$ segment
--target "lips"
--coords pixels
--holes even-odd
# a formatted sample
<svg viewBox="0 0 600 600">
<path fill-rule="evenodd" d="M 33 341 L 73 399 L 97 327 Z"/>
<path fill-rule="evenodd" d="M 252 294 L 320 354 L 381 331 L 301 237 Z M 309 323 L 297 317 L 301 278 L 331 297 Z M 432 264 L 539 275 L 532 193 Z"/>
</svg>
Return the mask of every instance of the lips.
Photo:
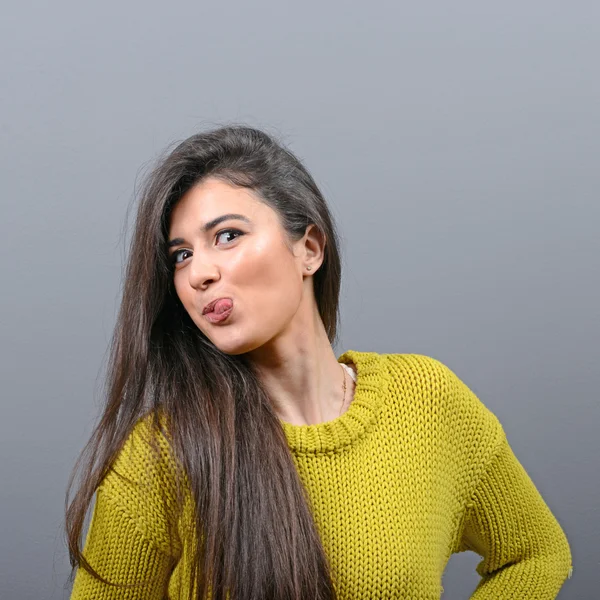
<svg viewBox="0 0 600 600">
<path fill-rule="evenodd" d="M 233 300 L 230 298 L 221 297 L 223 298 L 218 298 L 212 301 L 204 307 L 202 314 L 205 315 L 209 313 L 215 312 L 216 314 L 220 314 L 231 309 L 233 305 Z"/>
</svg>

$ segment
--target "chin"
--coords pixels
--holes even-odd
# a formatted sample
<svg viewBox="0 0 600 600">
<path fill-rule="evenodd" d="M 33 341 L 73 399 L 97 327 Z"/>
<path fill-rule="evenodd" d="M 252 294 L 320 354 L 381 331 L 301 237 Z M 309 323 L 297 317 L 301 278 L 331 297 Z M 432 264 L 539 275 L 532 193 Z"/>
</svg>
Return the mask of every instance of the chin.
<svg viewBox="0 0 600 600">
<path fill-rule="evenodd" d="M 227 332 L 219 332 L 210 339 L 217 348 L 224 353 L 230 355 L 239 355 L 249 353 L 267 344 L 274 339 L 275 335 L 270 335 L 269 332 L 262 332 L 263 335 L 238 335 L 233 333 L 233 331 Z"/>
<path fill-rule="evenodd" d="M 217 335 L 210 338 L 213 344 L 223 353 L 234 356 L 244 354 L 253 350 L 261 345 L 250 339 L 224 335 L 222 336 Z"/>
<path fill-rule="evenodd" d="M 205 322 L 201 328 L 196 321 L 196 325 L 218 350 L 226 354 L 234 356 L 249 353 L 277 339 L 285 328 L 279 327 L 279 324 L 266 319 L 266 326 L 258 327 L 258 321 L 254 321 L 255 327 L 242 327 L 240 323 L 235 323 L 220 325 L 206 327 Z M 203 320 L 204 318 L 198 315 L 198 319 Z"/>
</svg>

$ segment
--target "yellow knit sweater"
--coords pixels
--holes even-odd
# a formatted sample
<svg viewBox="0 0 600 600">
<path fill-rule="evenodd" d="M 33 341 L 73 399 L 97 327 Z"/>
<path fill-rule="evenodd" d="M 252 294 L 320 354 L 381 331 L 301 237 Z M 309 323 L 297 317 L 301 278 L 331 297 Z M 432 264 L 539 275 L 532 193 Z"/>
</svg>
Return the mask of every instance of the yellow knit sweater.
<svg viewBox="0 0 600 600">
<path fill-rule="evenodd" d="M 471 549 L 483 557 L 476 569 L 481 579 L 471 599 L 481 600 L 553 599 L 572 570 L 570 548 L 564 532 L 510 448 L 499 420 L 450 369 L 434 358 L 415 354 L 385 354 L 347 350 L 337 361 L 357 365 L 356 392 L 348 410 L 335 420 L 315 425 L 296 426 L 281 420 L 297 470 L 310 495 L 316 523 L 330 563 L 339 600 L 374 599 L 439 599 L 442 592 L 442 573 L 451 554 Z M 158 464 L 150 474 L 142 467 L 147 451 L 141 434 L 146 422 L 141 419 L 128 439 L 115 464 L 98 489 L 83 554 L 106 579 L 126 584 L 155 576 L 155 585 L 128 591 L 103 584 L 81 569 L 77 570 L 71 600 L 145 599 L 182 598 L 178 589 L 186 590 L 189 549 L 185 545 L 170 553 L 166 530 L 170 500 L 164 502 L 170 470 Z M 143 503 L 138 488 L 118 475 L 124 475 L 131 481 L 145 481 L 156 499 L 152 506 Z"/>
</svg>

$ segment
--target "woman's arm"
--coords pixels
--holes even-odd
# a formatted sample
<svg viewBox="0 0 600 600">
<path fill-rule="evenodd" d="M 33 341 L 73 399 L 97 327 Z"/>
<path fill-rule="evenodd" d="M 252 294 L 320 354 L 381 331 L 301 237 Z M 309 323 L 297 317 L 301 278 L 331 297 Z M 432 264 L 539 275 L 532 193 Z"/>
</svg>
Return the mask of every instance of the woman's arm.
<svg viewBox="0 0 600 600">
<path fill-rule="evenodd" d="M 473 494 L 466 511 L 462 536 L 458 551 L 471 550 L 484 557 L 475 570 L 481 575 L 481 579 L 471 598 L 475 600 L 516 600 L 521 599 L 550 600 L 555 598 L 567 577 L 572 574 L 572 559 L 569 544 L 563 530 L 511 449 L 504 435 Z"/>
<path fill-rule="evenodd" d="M 142 600 L 157 600 L 167 597 L 166 589 L 172 569 L 182 550 L 175 530 L 176 520 L 176 509 L 173 465 L 167 440 L 160 435 L 153 439 L 158 442 L 158 455 L 152 452 L 151 441 L 155 433 L 147 419 L 141 419 L 125 442 L 114 463 L 97 490 L 95 504 L 83 551 L 84 557 L 103 578 L 114 583 L 133 583 L 147 581 L 146 585 L 129 588 L 112 586 L 95 578 L 80 565 L 77 571 L 70 600 Z"/>
<path fill-rule="evenodd" d="M 92 567 L 105 579 L 113 583 L 131 583 L 147 581 L 147 584 L 128 589 L 107 584 L 95 578 L 81 567 L 77 570 L 70 600 L 160 600 L 167 596 L 166 591 L 172 563 L 172 558 L 149 540 L 127 508 L 118 498 L 113 498 L 102 486 L 98 491 L 93 513 L 86 539 L 83 554 Z"/>
</svg>

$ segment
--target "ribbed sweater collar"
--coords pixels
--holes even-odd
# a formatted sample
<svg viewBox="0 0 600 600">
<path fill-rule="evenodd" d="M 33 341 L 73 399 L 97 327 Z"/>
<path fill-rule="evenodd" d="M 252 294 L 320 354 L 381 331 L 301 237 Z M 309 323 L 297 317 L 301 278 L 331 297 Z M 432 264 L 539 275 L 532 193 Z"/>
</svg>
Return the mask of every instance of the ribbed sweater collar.
<svg viewBox="0 0 600 600">
<path fill-rule="evenodd" d="M 355 444 L 368 433 L 369 429 L 375 424 L 387 387 L 387 370 L 383 356 L 375 352 L 363 352 L 348 350 L 339 356 L 338 363 L 355 363 L 357 370 L 357 378 L 353 400 L 347 410 L 339 417 L 327 422 L 311 425 L 296 425 L 280 420 L 290 448 L 295 454 L 336 452 Z"/>
</svg>

